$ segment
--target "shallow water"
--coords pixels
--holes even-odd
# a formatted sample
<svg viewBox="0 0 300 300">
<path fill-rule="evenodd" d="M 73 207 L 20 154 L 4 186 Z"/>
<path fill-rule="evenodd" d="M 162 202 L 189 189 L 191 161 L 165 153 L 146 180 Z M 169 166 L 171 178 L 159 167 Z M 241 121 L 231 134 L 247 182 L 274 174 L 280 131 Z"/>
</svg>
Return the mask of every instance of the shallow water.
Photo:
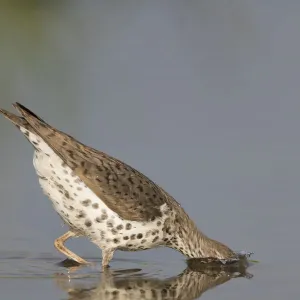
<svg viewBox="0 0 300 300">
<path fill-rule="evenodd" d="M 226 244 L 235 250 L 254 251 L 253 259 L 260 261 L 250 265 L 247 270 L 254 277 L 246 278 L 217 277 L 192 273 L 190 286 L 181 288 L 182 298 L 263 300 L 299 299 L 300 201 L 300 141 L 299 137 L 300 119 L 300 62 L 299 58 L 300 48 L 300 1 L 290 0 L 203 0 L 103 1 L 61 0 L 57 1 L 15 0 L 0 0 L 0 106 L 11 110 L 11 103 L 17 101 L 27 106 L 48 122 L 85 143 L 119 158 L 147 175 L 177 199 L 205 234 Z M 112 263 L 112 270 L 137 270 L 127 273 L 109 274 L 105 281 L 100 267 L 101 253 L 97 247 L 83 239 L 68 242 L 70 248 L 79 255 L 97 262 L 94 268 L 80 268 L 66 278 L 58 274 L 68 274 L 68 269 L 56 264 L 65 258 L 53 248 L 53 241 L 67 230 L 40 189 L 32 164 L 32 149 L 21 134 L 4 118 L 0 118 L 0 299 L 51 299 L 106 298 L 96 294 L 106 287 L 111 290 L 126 285 L 126 280 L 132 280 L 131 286 L 139 285 L 141 280 L 146 280 L 162 293 L 168 278 L 189 280 L 184 271 L 187 266 L 183 256 L 169 249 L 158 249 L 133 253 L 117 252 Z M 209 281 L 218 286 L 210 289 Z"/>
<path fill-rule="evenodd" d="M 87 258 L 93 263 L 92 267 L 85 267 L 77 266 L 67 260 L 58 262 L 57 258 L 49 256 L 37 257 L 30 257 L 24 253 L 9 254 L 4 252 L 0 254 L 0 286 L 2 299 L 17 299 L 21 296 L 25 299 L 53 299 L 53 296 L 63 299 L 154 299 L 197 299 L 209 290 L 211 290 L 232 280 L 245 279 L 251 280 L 254 276 L 248 272 L 246 267 L 220 268 L 200 268 L 197 264 L 191 263 L 178 273 L 171 274 L 169 266 L 170 263 L 153 262 L 149 263 L 139 260 L 115 259 L 108 270 L 102 271 L 100 261 L 94 258 Z M 172 270 L 176 269 L 173 264 Z"/>
</svg>

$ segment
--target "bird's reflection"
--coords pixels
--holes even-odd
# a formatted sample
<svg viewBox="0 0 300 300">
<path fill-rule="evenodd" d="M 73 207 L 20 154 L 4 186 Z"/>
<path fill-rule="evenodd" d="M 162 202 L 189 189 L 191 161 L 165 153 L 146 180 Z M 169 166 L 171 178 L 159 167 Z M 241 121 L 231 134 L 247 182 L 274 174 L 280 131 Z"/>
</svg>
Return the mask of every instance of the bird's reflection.
<svg viewBox="0 0 300 300">
<path fill-rule="evenodd" d="M 149 276 L 141 275 L 138 269 L 132 270 L 113 270 L 109 269 L 100 274 L 100 281 L 92 283 L 90 279 L 85 282 L 77 282 L 77 280 L 68 280 L 61 278 L 56 279 L 58 284 L 68 295 L 68 300 L 87 299 L 118 299 L 122 300 L 149 299 L 182 299 L 186 300 L 191 299 L 197 299 L 206 291 L 224 283 L 234 278 L 243 277 L 250 278 L 253 276 L 246 272 L 247 266 L 245 263 L 232 266 L 206 266 L 196 261 L 190 260 L 186 269 L 178 275 L 167 279 L 159 279 Z"/>
</svg>

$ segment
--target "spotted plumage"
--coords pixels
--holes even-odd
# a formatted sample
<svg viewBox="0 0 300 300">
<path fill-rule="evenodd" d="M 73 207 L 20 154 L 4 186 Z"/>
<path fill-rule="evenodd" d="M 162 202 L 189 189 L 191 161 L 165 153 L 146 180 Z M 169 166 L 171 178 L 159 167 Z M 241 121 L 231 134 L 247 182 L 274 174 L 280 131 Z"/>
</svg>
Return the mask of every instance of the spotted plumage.
<svg viewBox="0 0 300 300">
<path fill-rule="evenodd" d="M 209 238 L 199 231 L 194 223 L 188 216 L 175 199 L 147 177 L 123 162 L 104 153 L 84 145 L 68 135 L 56 129 L 48 124 L 22 105 L 17 103 L 15 107 L 22 114 L 21 118 L 4 110 L 0 110 L 2 114 L 15 124 L 34 147 L 33 164 L 43 191 L 50 199 L 55 210 L 69 227 L 69 231 L 55 241 L 55 247 L 64 254 L 80 263 L 87 262 L 62 245 L 70 237 L 86 236 L 102 250 L 102 266 L 107 266 L 112 257 L 115 250 L 136 251 L 161 246 L 174 248 L 190 258 L 203 257 L 212 257 L 218 259 L 223 259 L 235 257 L 234 252 L 224 245 Z"/>
</svg>

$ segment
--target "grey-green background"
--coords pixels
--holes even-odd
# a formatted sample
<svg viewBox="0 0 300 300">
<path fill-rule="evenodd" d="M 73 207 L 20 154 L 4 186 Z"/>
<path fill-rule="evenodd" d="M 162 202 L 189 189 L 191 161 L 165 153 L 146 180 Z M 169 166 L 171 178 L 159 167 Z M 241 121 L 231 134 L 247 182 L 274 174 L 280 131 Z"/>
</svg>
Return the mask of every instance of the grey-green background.
<svg viewBox="0 0 300 300">
<path fill-rule="evenodd" d="M 162 186 L 177 199 L 205 233 L 228 244 L 234 249 L 254 251 L 259 263 L 251 267 L 252 280 L 234 280 L 203 295 L 200 299 L 282 299 L 299 299 L 299 260 L 300 129 L 300 34 L 300 1 L 259 0 L 149 1 L 21 1 L 0 1 L 0 103 L 2 108 L 11 109 L 10 104 L 17 101 L 27 106 L 51 124 L 84 142 L 121 159 L 143 172 Z M 3 276 L 13 266 L 15 275 L 18 269 L 11 257 L 54 258 L 53 263 L 62 259 L 53 246 L 53 240 L 66 231 L 47 198 L 41 192 L 32 164 L 32 148 L 13 126 L 1 117 L 0 122 L 0 256 Z M 11 280 L 0 278 L 0 288 L 3 299 L 32 298 L 55 299 L 66 297 L 51 281 L 26 281 L 19 279 Z M 151 263 L 163 264 L 167 275 L 175 275 L 185 268 L 184 257 L 169 248 L 132 253 L 116 252 L 116 259 L 137 259 Z M 100 257 L 101 251 L 85 239 L 69 242 L 72 249 L 86 257 Z M 43 267 L 36 266 L 36 274 L 43 274 Z M 113 262 L 112 267 L 121 267 L 121 260 Z"/>
</svg>

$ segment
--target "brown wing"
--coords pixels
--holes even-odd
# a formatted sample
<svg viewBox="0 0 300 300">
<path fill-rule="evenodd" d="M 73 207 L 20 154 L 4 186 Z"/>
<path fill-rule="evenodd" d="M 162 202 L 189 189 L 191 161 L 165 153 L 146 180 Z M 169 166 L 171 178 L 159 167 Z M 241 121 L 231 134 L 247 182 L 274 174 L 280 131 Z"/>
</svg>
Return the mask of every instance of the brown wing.
<svg viewBox="0 0 300 300">
<path fill-rule="evenodd" d="M 116 212 L 121 218 L 134 221 L 146 221 L 161 216 L 160 206 L 165 203 L 173 203 L 179 206 L 166 192 L 144 175 L 128 165 L 104 153 L 84 145 L 65 133 L 59 131 L 46 123 L 22 105 L 17 103 L 14 106 L 19 110 L 26 121 L 30 124 L 37 134 L 41 136 L 61 158 L 90 189 L 105 202 L 108 207 Z"/>
</svg>

